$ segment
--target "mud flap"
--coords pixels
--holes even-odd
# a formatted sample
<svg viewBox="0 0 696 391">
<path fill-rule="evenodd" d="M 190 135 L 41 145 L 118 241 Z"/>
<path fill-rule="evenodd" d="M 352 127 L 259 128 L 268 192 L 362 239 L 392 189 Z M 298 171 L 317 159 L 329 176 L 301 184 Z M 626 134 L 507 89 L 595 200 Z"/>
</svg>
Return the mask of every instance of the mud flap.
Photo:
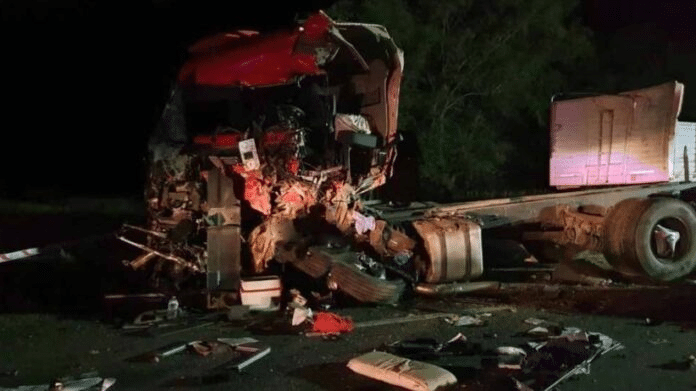
<svg viewBox="0 0 696 391">
<path fill-rule="evenodd" d="M 209 210 L 207 218 L 209 226 L 207 230 L 207 278 L 206 285 L 208 290 L 238 290 L 240 282 L 241 261 L 240 232 L 240 201 L 234 196 L 232 179 L 226 176 L 217 169 L 208 171 L 207 193 Z"/>
</svg>

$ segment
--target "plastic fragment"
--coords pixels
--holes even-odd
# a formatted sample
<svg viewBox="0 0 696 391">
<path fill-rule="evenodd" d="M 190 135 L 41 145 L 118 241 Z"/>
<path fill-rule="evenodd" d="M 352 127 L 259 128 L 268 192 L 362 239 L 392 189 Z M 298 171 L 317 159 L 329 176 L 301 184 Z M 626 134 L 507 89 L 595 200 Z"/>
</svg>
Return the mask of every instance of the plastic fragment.
<svg viewBox="0 0 696 391">
<path fill-rule="evenodd" d="M 327 312 L 318 312 L 314 317 L 314 321 L 312 329 L 312 332 L 325 333 L 337 333 L 350 332 L 353 330 L 354 326 L 352 319 L 339 316 L 339 315 Z"/>
<path fill-rule="evenodd" d="M 496 353 L 500 355 L 523 355 L 523 356 L 527 355 L 526 351 L 520 348 L 516 347 L 507 346 L 503 346 L 501 347 L 497 347 L 495 350 Z"/>
<path fill-rule="evenodd" d="M 461 316 L 456 316 L 444 319 L 449 323 L 455 326 L 481 326 L 485 324 L 484 320 L 476 317 L 467 315 Z"/>
<path fill-rule="evenodd" d="M 549 330 L 545 327 L 534 327 L 526 332 L 528 335 L 533 336 L 548 336 L 549 334 Z"/>
</svg>

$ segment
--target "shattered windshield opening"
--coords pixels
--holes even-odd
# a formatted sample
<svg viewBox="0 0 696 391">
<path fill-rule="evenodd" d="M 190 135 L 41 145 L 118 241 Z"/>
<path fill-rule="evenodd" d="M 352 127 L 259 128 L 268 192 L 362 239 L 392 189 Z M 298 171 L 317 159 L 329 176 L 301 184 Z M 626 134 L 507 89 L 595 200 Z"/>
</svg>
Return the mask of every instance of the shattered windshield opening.
<svg viewBox="0 0 696 391">
<path fill-rule="evenodd" d="M 333 130 L 334 98 L 326 87 L 326 76 L 305 77 L 296 84 L 251 88 L 233 87 L 223 88 L 202 86 L 188 87 L 178 86 L 172 90 L 171 97 L 165 109 L 160 123 L 150 142 L 150 148 L 155 154 L 155 161 L 164 158 L 156 153 L 164 146 L 183 146 L 189 144 L 208 144 L 213 142 L 203 136 L 215 137 L 225 135 L 237 135 L 239 140 L 250 137 L 257 138 L 269 133 L 292 130 L 296 132 L 303 149 L 298 157 L 306 158 L 306 163 L 312 166 L 320 166 L 327 163 L 326 158 L 333 156 L 329 136 Z"/>
</svg>

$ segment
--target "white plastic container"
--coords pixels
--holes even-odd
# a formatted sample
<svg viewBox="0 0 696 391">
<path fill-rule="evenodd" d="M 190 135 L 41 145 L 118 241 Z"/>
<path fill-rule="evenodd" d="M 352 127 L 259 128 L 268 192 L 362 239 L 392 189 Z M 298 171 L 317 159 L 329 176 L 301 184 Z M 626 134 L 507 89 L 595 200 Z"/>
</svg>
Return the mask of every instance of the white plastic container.
<svg viewBox="0 0 696 391">
<path fill-rule="evenodd" d="M 244 279 L 241 282 L 240 295 L 242 305 L 246 305 L 253 310 L 273 310 L 278 308 L 282 289 L 282 285 L 279 277 L 275 276 L 263 276 Z"/>
<path fill-rule="evenodd" d="M 172 320 L 177 318 L 179 314 L 179 303 L 176 297 L 172 296 L 168 302 L 167 309 L 167 316 L 166 314 L 167 319 Z"/>
</svg>

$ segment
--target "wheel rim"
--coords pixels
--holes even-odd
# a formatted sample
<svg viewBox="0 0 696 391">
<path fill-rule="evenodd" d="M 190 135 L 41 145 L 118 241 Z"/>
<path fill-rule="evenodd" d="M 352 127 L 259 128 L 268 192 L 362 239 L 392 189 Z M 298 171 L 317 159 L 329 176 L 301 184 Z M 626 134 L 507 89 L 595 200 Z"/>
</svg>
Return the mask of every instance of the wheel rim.
<svg viewBox="0 0 696 391">
<path fill-rule="evenodd" d="M 654 256 L 662 262 L 669 263 L 677 261 L 685 255 L 689 249 L 689 239 L 688 241 L 689 232 L 686 224 L 680 219 L 672 217 L 668 217 L 660 220 L 652 227 L 651 242 L 651 250 Z"/>
</svg>

